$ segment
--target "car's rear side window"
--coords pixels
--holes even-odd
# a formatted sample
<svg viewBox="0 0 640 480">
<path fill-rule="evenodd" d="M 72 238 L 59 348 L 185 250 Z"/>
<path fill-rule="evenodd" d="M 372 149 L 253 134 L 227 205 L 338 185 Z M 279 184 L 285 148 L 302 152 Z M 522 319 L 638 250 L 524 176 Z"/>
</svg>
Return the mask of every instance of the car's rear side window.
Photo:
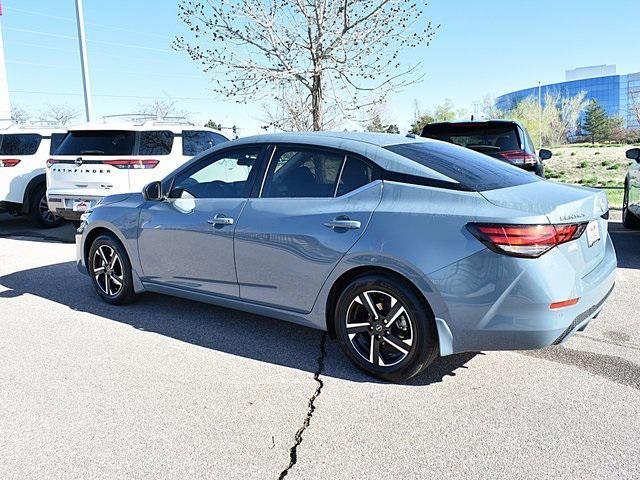
<svg viewBox="0 0 640 480">
<path fill-rule="evenodd" d="M 38 150 L 42 137 L 37 134 L 6 134 L 4 135 L 0 135 L 0 155 L 34 155 Z"/>
<path fill-rule="evenodd" d="M 348 156 L 341 172 L 336 194 L 336 196 L 344 195 L 372 182 L 380 178 L 379 169 L 375 169 L 370 165 L 357 157 Z"/>
<path fill-rule="evenodd" d="M 188 156 L 194 156 L 220 143 L 227 141 L 225 137 L 219 134 L 213 132 L 205 131 L 185 130 L 182 132 L 183 142 L 183 155 Z"/>
<path fill-rule="evenodd" d="M 65 137 L 55 153 L 58 155 L 91 155 L 102 156 L 125 155 L 132 156 L 134 152 L 135 136 L 135 132 L 131 131 L 117 131 L 113 130 L 95 131 L 70 131 Z"/>
<path fill-rule="evenodd" d="M 171 131 L 144 131 L 140 133 L 139 155 L 157 155 L 155 156 L 168 155 L 171 153 L 174 136 Z"/>
<path fill-rule="evenodd" d="M 53 133 L 51 134 L 50 143 L 49 155 L 54 155 L 58 146 L 60 145 L 66 134 L 64 133 Z"/>
<path fill-rule="evenodd" d="M 399 144 L 385 147 L 386 149 L 448 177 L 469 189 L 476 191 L 483 191 L 503 188 L 541 181 L 539 177 L 501 161 L 475 151 L 440 142 L 425 142 Z"/>
</svg>

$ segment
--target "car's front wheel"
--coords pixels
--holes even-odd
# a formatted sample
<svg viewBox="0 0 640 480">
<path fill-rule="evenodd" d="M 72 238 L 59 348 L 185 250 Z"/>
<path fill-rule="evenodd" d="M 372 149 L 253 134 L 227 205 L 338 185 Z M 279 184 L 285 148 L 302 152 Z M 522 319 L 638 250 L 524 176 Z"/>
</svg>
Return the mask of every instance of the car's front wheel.
<svg viewBox="0 0 640 480">
<path fill-rule="evenodd" d="M 629 205 L 630 185 L 626 181 L 624 190 L 623 205 L 622 214 L 623 226 L 628 229 L 633 229 L 635 230 L 640 229 L 640 219 L 634 214 L 629 210 Z"/>
<path fill-rule="evenodd" d="M 358 367 L 373 376 L 392 381 L 403 381 L 415 376 L 428 366 L 437 357 L 438 345 L 433 313 L 406 283 L 395 278 L 377 274 L 371 274 L 354 279 L 343 291 L 338 300 L 335 312 L 335 330 L 342 349 L 348 358 Z"/>
<path fill-rule="evenodd" d="M 127 253 L 121 243 L 111 235 L 101 235 L 95 239 L 91 246 L 87 261 L 87 267 L 97 294 L 107 303 L 119 305 L 130 302 L 135 296 L 131 266 Z"/>
</svg>

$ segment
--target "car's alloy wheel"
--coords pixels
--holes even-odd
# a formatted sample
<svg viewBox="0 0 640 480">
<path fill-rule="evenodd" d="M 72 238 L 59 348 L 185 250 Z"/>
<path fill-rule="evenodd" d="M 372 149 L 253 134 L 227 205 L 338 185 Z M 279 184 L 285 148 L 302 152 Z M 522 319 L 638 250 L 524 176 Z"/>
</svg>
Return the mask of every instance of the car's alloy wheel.
<svg viewBox="0 0 640 480">
<path fill-rule="evenodd" d="M 434 361 L 438 351 L 438 340 L 434 316 L 428 304 L 407 281 L 394 275 L 387 276 L 382 274 L 372 273 L 355 278 L 343 289 L 337 300 L 334 313 L 334 324 L 336 336 L 345 355 L 358 367 L 369 374 L 386 380 L 397 381 L 406 380 L 416 375 Z"/>
<path fill-rule="evenodd" d="M 47 224 L 54 224 L 59 221 L 59 217 L 58 217 L 50 211 L 48 205 L 46 195 L 43 195 L 40 200 L 38 207 L 38 211 L 43 222 Z"/>
<path fill-rule="evenodd" d="M 346 318 L 346 331 L 350 342 L 356 352 L 365 360 L 372 365 L 386 367 L 396 365 L 404 360 L 408 355 L 413 345 L 414 329 L 413 322 L 404 305 L 396 298 L 388 293 L 375 290 L 368 290 L 355 297 L 349 306 Z"/>
<path fill-rule="evenodd" d="M 132 268 L 126 250 L 120 241 L 110 234 L 104 234 L 95 239 L 90 248 L 87 258 L 87 267 L 95 289 L 99 296 L 105 301 L 112 304 L 124 304 L 130 302 L 135 296 Z"/>
<path fill-rule="evenodd" d="M 92 271 L 97 285 L 101 290 L 105 294 L 112 297 L 116 297 L 122 291 L 124 284 L 124 278 L 122 262 L 114 249 L 107 245 L 101 245 L 95 250 L 92 261 Z"/>
<path fill-rule="evenodd" d="M 30 198 L 29 209 L 29 214 L 31 222 L 36 226 L 44 229 L 56 227 L 63 224 L 64 220 L 52 213 L 49 209 L 47 202 L 45 185 L 39 185 L 33 192 Z"/>
</svg>

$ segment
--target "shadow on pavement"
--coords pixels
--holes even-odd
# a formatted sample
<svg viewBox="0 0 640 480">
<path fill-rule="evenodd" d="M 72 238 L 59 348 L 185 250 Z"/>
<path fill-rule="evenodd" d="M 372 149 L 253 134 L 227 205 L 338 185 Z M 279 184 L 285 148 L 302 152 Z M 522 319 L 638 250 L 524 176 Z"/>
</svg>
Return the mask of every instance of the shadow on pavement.
<svg viewBox="0 0 640 480">
<path fill-rule="evenodd" d="M 76 311 L 85 312 L 130 325 L 139 330 L 152 332 L 203 347 L 264 362 L 280 365 L 313 373 L 317 366 L 317 359 L 322 332 L 282 321 L 173 297 L 145 293 L 133 304 L 121 307 L 106 304 L 97 297 L 88 278 L 76 270 L 75 262 L 65 262 L 17 272 L 0 277 L 0 285 L 8 289 L 0 293 L 0 298 L 12 298 L 27 294 L 35 295 L 67 306 Z M 461 354 L 438 359 L 425 373 L 409 381 L 407 385 L 427 385 L 441 381 L 446 376 L 454 376 L 476 354 Z M 323 375 L 359 382 L 378 382 L 357 369 L 342 355 L 336 341 L 327 346 L 327 358 Z"/>
<path fill-rule="evenodd" d="M 50 242 L 71 243 L 75 243 L 75 229 L 71 223 L 66 223 L 62 226 L 50 229 L 39 229 L 33 226 L 25 216 L 16 216 L 4 213 L 0 213 L 0 238 L 21 239 L 26 239 L 32 241 Z"/>
<path fill-rule="evenodd" d="M 640 269 L 640 231 L 635 231 L 624 228 L 621 222 L 609 222 L 608 229 L 610 234 L 616 251 L 618 262 L 618 267 L 623 268 L 636 269 Z"/>
</svg>

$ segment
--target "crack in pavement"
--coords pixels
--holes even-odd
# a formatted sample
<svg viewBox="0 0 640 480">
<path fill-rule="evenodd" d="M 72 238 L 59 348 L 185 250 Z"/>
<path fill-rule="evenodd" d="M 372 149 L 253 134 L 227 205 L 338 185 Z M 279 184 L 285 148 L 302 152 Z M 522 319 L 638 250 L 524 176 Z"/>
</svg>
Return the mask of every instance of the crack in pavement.
<svg viewBox="0 0 640 480">
<path fill-rule="evenodd" d="M 315 410 L 315 402 L 321 393 L 324 383 L 320 377 L 324 370 L 324 362 L 326 355 L 326 345 L 327 333 L 324 331 L 320 343 L 320 354 L 316 361 L 318 365 L 313 378 L 317 382 L 317 386 L 313 394 L 309 399 L 307 412 L 303 423 L 294 436 L 294 443 L 290 450 L 290 461 L 287 467 L 280 473 L 279 480 L 281 480 L 286 477 L 292 467 L 297 463 L 298 457 L 297 450 L 303 439 L 302 436 L 307 427 L 309 427 L 312 415 Z"/>
</svg>

